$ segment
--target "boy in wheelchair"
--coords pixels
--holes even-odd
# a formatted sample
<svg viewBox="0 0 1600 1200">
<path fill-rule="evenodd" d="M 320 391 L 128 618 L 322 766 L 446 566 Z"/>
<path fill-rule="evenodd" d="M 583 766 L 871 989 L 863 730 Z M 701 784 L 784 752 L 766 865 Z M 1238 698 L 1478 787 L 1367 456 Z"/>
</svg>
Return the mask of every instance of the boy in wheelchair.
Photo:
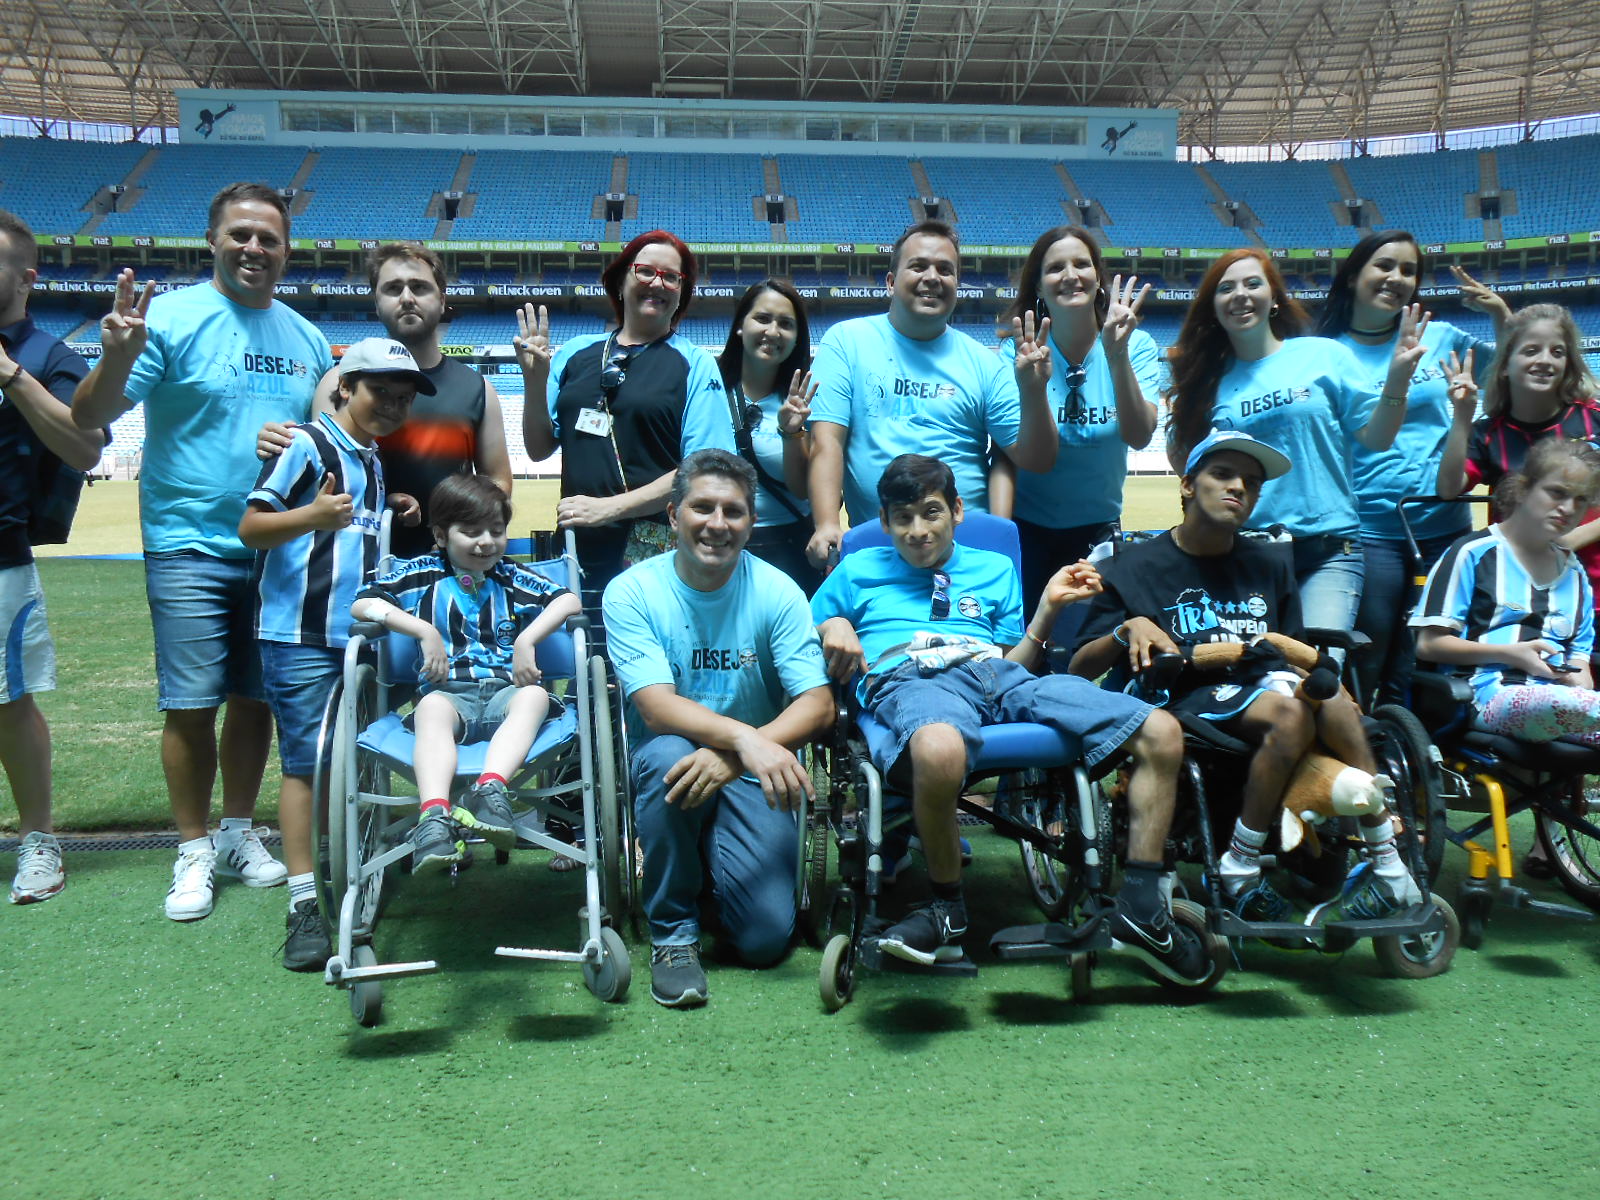
<svg viewBox="0 0 1600 1200">
<path fill-rule="evenodd" d="M 517 840 L 506 784 L 522 764 L 552 706 L 561 704 L 541 687 L 535 646 L 582 608 L 578 597 L 539 574 L 503 560 L 512 504 L 487 476 L 456 474 L 437 484 L 427 503 L 438 552 L 399 562 L 361 590 L 352 608 L 355 616 L 417 639 L 421 644 L 420 697 L 409 720 L 416 735 L 414 767 L 422 816 L 412 836 L 413 871 L 445 869 L 464 858 L 463 829 L 475 831 L 499 849 L 511 849 Z M 450 795 L 457 764 L 457 743 L 476 741 L 490 739 L 483 770 L 459 806 L 452 806 Z"/>
<path fill-rule="evenodd" d="M 1183 519 L 1178 526 L 1149 541 L 1123 549 L 1104 565 L 1103 590 L 1092 602 L 1070 670 L 1091 679 L 1110 671 L 1108 686 L 1121 687 L 1142 674 L 1157 657 L 1206 643 L 1249 642 L 1268 632 L 1303 637 L 1298 595 L 1290 561 L 1267 546 L 1235 536 L 1249 520 L 1264 481 L 1286 474 L 1292 466 L 1284 454 L 1242 432 L 1218 430 L 1199 443 L 1189 456 L 1180 484 Z M 1206 719 L 1228 735 L 1255 745 L 1231 842 L 1219 862 L 1220 879 L 1208 882 L 1221 904 L 1248 921 L 1285 921 L 1291 906 L 1263 876 L 1260 857 L 1287 785 L 1300 759 L 1317 738 L 1338 760 L 1375 776 L 1378 772 L 1357 705 L 1342 691 L 1314 706 L 1295 692 L 1296 676 L 1282 672 L 1288 663 L 1264 644 L 1221 679 L 1186 668 L 1169 687 L 1168 707 Z M 1361 834 L 1371 857 L 1352 870 L 1335 898 L 1313 908 L 1306 921 L 1383 917 L 1421 901 L 1421 893 L 1397 851 L 1392 822 L 1385 807 L 1361 817 Z"/>
<path fill-rule="evenodd" d="M 880 935 L 883 952 L 923 966 L 960 957 L 959 940 L 967 930 L 957 818 L 959 796 L 986 724 L 1033 722 L 1053 727 L 1078 746 L 1090 767 L 1120 753 L 1131 757 L 1129 859 L 1112 919 L 1113 944 L 1136 953 L 1160 973 L 1178 981 L 1203 978 L 1211 964 L 1199 936 L 1172 918 L 1162 860 L 1182 754 L 1182 732 L 1173 717 L 1133 697 L 1108 694 L 1071 675 L 1034 675 L 1031 670 L 1062 607 L 1099 591 L 1098 574 L 1085 562 L 1064 567 L 1051 578 L 1030 623 L 1024 627 L 1020 577 L 1006 555 L 956 544 L 955 529 L 964 516 L 950 467 L 935 459 L 909 453 L 892 460 L 879 483 L 880 519 L 893 545 L 862 548 L 843 558 L 812 600 L 831 677 L 842 683 L 861 673 L 857 694 L 863 707 L 894 734 L 896 750 L 888 765 L 890 778 L 909 769 L 913 811 L 934 898 Z"/>
</svg>

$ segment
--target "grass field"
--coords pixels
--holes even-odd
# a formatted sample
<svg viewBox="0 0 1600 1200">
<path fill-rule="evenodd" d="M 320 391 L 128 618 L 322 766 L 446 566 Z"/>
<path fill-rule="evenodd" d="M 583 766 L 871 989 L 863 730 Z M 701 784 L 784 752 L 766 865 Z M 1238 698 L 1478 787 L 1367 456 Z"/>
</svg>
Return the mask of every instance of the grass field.
<svg viewBox="0 0 1600 1200">
<path fill-rule="evenodd" d="M 1196 1197 L 1205 1200 L 1470 1195 L 1491 1200 L 1581 1196 L 1600 1184 L 1600 1162 L 1587 1141 L 1600 1089 L 1578 1033 L 1600 1022 L 1600 942 L 1593 928 L 1497 909 L 1483 951 L 1461 951 L 1450 974 L 1418 983 L 1382 979 L 1366 946 L 1335 959 L 1245 947 L 1244 965 L 1202 1000 L 1177 1002 L 1128 964 L 1105 958 L 1091 1003 L 1073 1005 L 1059 964 L 995 963 L 981 949 L 995 927 L 1031 919 L 1014 846 L 980 833 L 969 885 L 980 976 L 965 982 L 868 975 L 844 1012 L 824 1015 L 816 995 L 817 952 L 804 946 L 770 972 L 713 965 L 708 1009 L 671 1013 L 648 1000 L 648 950 L 630 933 L 635 987 L 621 1006 L 595 1002 L 575 969 L 495 959 L 495 945 L 575 945 L 580 879 L 549 874 L 535 855 L 445 878 L 400 881 L 377 938 L 385 959 L 439 958 L 443 973 L 391 983 L 382 1026 L 358 1030 L 341 993 L 277 966 L 285 893 L 225 885 L 210 919 L 180 926 L 161 916 L 171 852 L 127 851 L 71 855 L 69 888 L 51 903 L 1 911 L 0 978 L 7 988 L 11 1051 L 0 1096 L 0 1196 L 23 1200 L 488 1197 L 742 1198 L 759 1189 L 777 1200 Z M 41 566 L 61 655 L 61 690 L 44 699 L 57 740 L 58 810 L 63 826 L 167 828 L 140 564 L 56 559 Z M 128 551 L 132 495 L 127 488 L 95 487 L 73 550 Z M 1130 481 L 1130 524 L 1160 525 L 1172 481 Z M 1465 857 L 1452 851 L 1440 892 L 1452 895 Z"/>
</svg>

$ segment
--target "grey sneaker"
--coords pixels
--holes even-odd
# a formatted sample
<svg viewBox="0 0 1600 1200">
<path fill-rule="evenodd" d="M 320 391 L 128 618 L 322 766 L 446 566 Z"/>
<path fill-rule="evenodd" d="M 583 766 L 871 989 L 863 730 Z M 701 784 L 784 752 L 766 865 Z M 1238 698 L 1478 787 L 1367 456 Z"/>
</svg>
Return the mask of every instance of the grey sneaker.
<svg viewBox="0 0 1600 1200">
<path fill-rule="evenodd" d="M 429 811 L 418 823 L 411 835 L 413 875 L 432 870 L 442 870 L 463 860 L 465 852 L 465 846 L 453 821 L 436 808 Z"/>
<path fill-rule="evenodd" d="M 492 781 L 474 785 L 464 798 L 463 804 L 454 808 L 451 815 L 457 824 L 478 834 L 497 848 L 508 850 L 514 847 L 517 837 L 507 788 L 503 782 Z"/>
<path fill-rule="evenodd" d="M 286 918 L 286 937 L 283 947 L 283 966 L 293 971 L 313 971 L 323 969 L 331 955 L 331 943 L 315 900 L 307 899 L 299 902 Z"/>
<path fill-rule="evenodd" d="M 698 944 L 658 944 L 653 946 L 651 961 L 652 983 L 651 996 L 657 1003 L 667 1007 L 691 1007 L 704 1004 L 708 996 L 707 978 L 701 964 Z"/>
<path fill-rule="evenodd" d="M 967 915 L 964 902 L 934 899 L 926 905 L 915 909 L 879 937 L 879 949 L 900 959 L 924 965 L 958 960 L 964 955 L 958 940 L 967 933 Z"/>
<path fill-rule="evenodd" d="M 249 887 L 264 888 L 282 885 L 288 878 L 287 866 L 272 856 L 262 841 L 262 835 L 269 832 L 266 826 L 245 830 L 234 836 L 219 831 L 212 839 L 216 849 L 216 873 L 241 880 Z"/>
<path fill-rule="evenodd" d="M 17 847 L 17 869 L 11 886 L 10 901 L 14 904 L 26 904 L 47 900 L 62 891 L 65 885 L 65 875 L 59 843 L 53 835 L 37 831 L 28 834 Z"/>
</svg>

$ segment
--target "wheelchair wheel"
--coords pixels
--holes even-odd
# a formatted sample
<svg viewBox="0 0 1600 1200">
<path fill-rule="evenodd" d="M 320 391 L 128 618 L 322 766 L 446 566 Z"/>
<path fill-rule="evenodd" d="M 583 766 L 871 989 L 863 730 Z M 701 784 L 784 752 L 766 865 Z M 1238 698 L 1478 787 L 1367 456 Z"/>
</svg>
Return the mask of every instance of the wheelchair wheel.
<svg viewBox="0 0 1600 1200">
<path fill-rule="evenodd" d="M 620 1002 L 625 999 L 631 980 L 631 963 L 621 936 L 611 927 L 607 926 L 600 929 L 600 939 L 602 958 L 598 965 L 583 963 L 583 973 L 586 984 L 594 995 L 603 1002 Z"/>
<path fill-rule="evenodd" d="M 1535 815 L 1537 834 L 1544 851 L 1562 886 L 1569 895 L 1591 908 L 1600 910 L 1600 841 L 1578 830 L 1571 829 L 1540 809 Z M 1593 822 L 1600 814 L 1590 810 L 1586 786 L 1587 776 L 1570 780 L 1566 789 L 1566 812 Z"/>
<path fill-rule="evenodd" d="M 1384 973 L 1393 978 L 1418 979 L 1429 978 L 1443 973 L 1449 969 L 1462 936 L 1461 925 L 1453 908 L 1439 896 L 1431 895 L 1431 899 L 1444 916 L 1445 927 L 1442 931 L 1405 937 L 1379 937 L 1373 939 L 1374 953 Z"/>
<path fill-rule="evenodd" d="M 1486 926 L 1493 903 L 1493 894 L 1484 883 L 1462 883 L 1458 891 L 1455 909 L 1458 916 L 1461 945 L 1473 950 L 1480 948 L 1485 936 Z"/>
<path fill-rule="evenodd" d="M 1446 844 L 1447 818 L 1444 790 L 1437 752 L 1421 724 L 1410 711 L 1395 705 L 1384 705 L 1373 713 L 1385 734 L 1378 756 L 1380 768 L 1395 780 L 1395 802 L 1404 828 L 1401 845 L 1405 846 L 1415 840 L 1415 848 L 1405 852 L 1420 887 L 1425 891 L 1439 876 Z"/>
<path fill-rule="evenodd" d="M 826 750 L 814 746 L 811 757 L 811 776 L 816 797 L 808 810 L 806 825 L 800 830 L 801 854 L 797 893 L 797 915 L 802 931 L 811 945 L 821 948 L 832 925 L 831 917 L 830 866 L 834 857 L 832 821 L 833 817 L 831 783 L 827 769 Z"/>
<path fill-rule="evenodd" d="M 850 936 L 846 934 L 836 934 L 828 942 L 823 952 L 819 973 L 819 986 L 822 1003 L 827 1011 L 834 1012 L 842 1008 L 850 1000 L 853 989 L 853 948 Z"/>
<path fill-rule="evenodd" d="M 348 768 L 353 744 L 360 731 L 380 717 L 376 668 L 364 663 L 357 668 L 354 678 L 354 721 L 343 720 L 342 687 L 336 687 L 328 705 L 331 724 L 330 750 L 324 774 L 325 785 L 315 785 L 313 790 L 314 828 L 326 828 L 326 839 L 318 838 L 318 899 L 331 933 L 335 935 L 343 899 L 352 883 L 347 847 L 350 840 L 355 840 L 357 866 L 374 860 L 384 849 L 384 833 L 388 820 L 384 806 L 349 802 L 357 792 L 387 793 L 389 773 L 374 756 L 356 753 L 354 778 Z M 363 878 L 351 932 L 358 938 L 370 933 L 377 919 L 383 895 L 384 871 Z"/>
<path fill-rule="evenodd" d="M 1094 965 L 1093 952 L 1073 953 L 1069 958 L 1070 980 L 1070 988 L 1073 1001 L 1077 1003 L 1088 1003 L 1093 997 L 1092 969 Z"/>
<path fill-rule="evenodd" d="M 1204 975 L 1194 980 L 1178 981 L 1161 976 L 1155 976 L 1163 986 L 1176 991 L 1200 991 L 1213 989 L 1227 973 L 1230 957 L 1230 952 L 1226 940 L 1211 932 L 1204 907 L 1187 900 L 1175 899 L 1170 903 L 1174 920 L 1199 935 L 1205 947 L 1209 963 L 1208 969 Z"/>
<path fill-rule="evenodd" d="M 1016 784 L 1022 793 L 1010 807 L 1017 820 L 1047 836 L 1056 846 L 1081 863 L 1089 846 L 1076 818 L 1076 797 L 1072 796 L 1065 773 L 1027 771 Z M 1076 868 L 1056 859 L 1025 840 L 1018 843 L 1029 891 L 1043 915 L 1052 922 L 1070 915 L 1080 898 L 1082 887 Z M 1096 829 L 1093 841 L 1103 870 L 1109 873 L 1112 860 L 1112 811 L 1101 784 L 1091 783 Z"/>
<path fill-rule="evenodd" d="M 626 919 L 632 907 L 631 832 L 623 810 L 627 801 L 620 777 L 627 767 L 618 761 L 620 743 L 608 685 L 606 663 L 599 655 L 590 659 L 590 697 L 595 719 L 594 741 L 598 782 L 596 798 L 602 902 L 614 920 Z"/>
<path fill-rule="evenodd" d="M 349 987 L 349 1003 L 353 1017 L 363 1027 L 376 1026 L 381 1017 L 383 995 L 381 980 L 371 979 L 356 982 Z M 359 968 L 378 965 L 376 955 L 369 943 L 357 943 L 352 950 L 352 965 Z"/>
</svg>

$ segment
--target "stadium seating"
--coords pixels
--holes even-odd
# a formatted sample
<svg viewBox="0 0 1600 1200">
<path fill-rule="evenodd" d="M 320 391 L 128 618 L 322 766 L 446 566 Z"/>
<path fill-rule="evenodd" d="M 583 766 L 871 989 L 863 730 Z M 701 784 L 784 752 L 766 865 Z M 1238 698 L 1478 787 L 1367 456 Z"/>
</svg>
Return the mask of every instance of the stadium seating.
<svg viewBox="0 0 1600 1200">
<path fill-rule="evenodd" d="M 625 241 L 642 232 L 658 228 L 668 228 L 686 241 L 735 242 L 769 242 L 770 225 L 754 216 L 754 198 L 764 193 L 762 161 L 757 155 L 637 153 L 629 155 L 628 192 L 638 196 L 637 217 L 623 222 L 620 236 Z M 685 207 L 683 197 L 694 197 L 694 205 Z"/>
<path fill-rule="evenodd" d="M 1084 196 L 1100 204 L 1107 215 L 1103 242 L 1108 245 L 1196 246 L 1224 248 L 1252 244 L 1241 230 L 1224 224 L 1206 206 L 1213 198 L 1192 165 L 1162 162 L 1101 162 L 1091 160 L 1068 163 L 1068 169 Z"/>
<path fill-rule="evenodd" d="M 1256 231 L 1269 246 L 1294 247 L 1332 245 L 1353 245 L 1363 235 L 1361 229 L 1335 224 L 1328 205 L 1342 198 L 1325 162 L 1207 163 L 1206 170 L 1230 198 L 1248 205 L 1260 223 Z"/>
<path fill-rule="evenodd" d="M 608 190 L 612 160 L 609 154 L 590 151 L 565 152 L 488 150 L 478 153 L 467 187 L 477 197 L 472 215 L 456 219 L 452 231 L 453 240 L 517 239 L 532 240 L 566 240 L 599 239 L 604 232 L 604 222 L 592 217 L 594 199 Z"/>
<path fill-rule="evenodd" d="M 143 191 L 128 209 L 107 215 L 95 232 L 112 235 L 198 236 L 205 231 L 208 204 L 213 194 L 228 183 L 244 179 L 278 188 L 288 187 L 308 153 L 301 147 L 171 145 L 162 148 L 151 166 L 137 182 Z M 295 233 L 303 232 L 296 223 Z"/>
<path fill-rule="evenodd" d="M 1477 150 L 1458 150 L 1411 156 L 1353 158 L 1343 162 L 1346 173 L 1360 198 L 1377 202 L 1384 227 L 1407 229 L 1425 241 L 1463 241 L 1484 239 L 1483 221 L 1465 216 L 1465 195 L 1479 191 L 1479 162 Z"/>
<path fill-rule="evenodd" d="M 778 162 L 784 192 L 796 199 L 797 217 L 786 224 L 790 241 L 892 243 L 913 219 L 910 200 L 919 193 L 906 159 L 886 156 L 845 156 L 779 155 Z"/>
<path fill-rule="evenodd" d="M 433 236 L 438 220 L 425 214 L 434 194 L 448 189 L 462 156 L 455 151 L 440 150 L 351 148 L 323 149 L 304 186 L 313 194 L 304 212 L 294 218 L 294 232 L 297 237 L 342 238 L 427 239 Z"/>
<path fill-rule="evenodd" d="M 1596 199 L 1596 182 L 1600 180 L 1600 135 L 1501 147 L 1496 150 L 1501 188 L 1515 192 L 1517 213 L 1501 218 L 1505 235 L 1509 238 L 1584 231 L 1600 225 L 1600 203 Z"/>
<path fill-rule="evenodd" d="M 1076 212 L 1062 206 L 1070 198 L 1052 163 L 1038 160 L 951 158 L 924 158 L 921 162 L 936 195 L 951 202 L 963 238 L 972 242 L 1028 245 L 1043 231 L 1059 224 L 1077 222 Z"/>
<path fill-rule="evenodd" d="M 0 206 L 16 213 L 38 233 L 74 233 L 90 218 L 86 207 L 101 187 L 119 184 L 151 148 L 143 144 L 71 143 L 42 139 L 0 138 Z"/>
</svg>

